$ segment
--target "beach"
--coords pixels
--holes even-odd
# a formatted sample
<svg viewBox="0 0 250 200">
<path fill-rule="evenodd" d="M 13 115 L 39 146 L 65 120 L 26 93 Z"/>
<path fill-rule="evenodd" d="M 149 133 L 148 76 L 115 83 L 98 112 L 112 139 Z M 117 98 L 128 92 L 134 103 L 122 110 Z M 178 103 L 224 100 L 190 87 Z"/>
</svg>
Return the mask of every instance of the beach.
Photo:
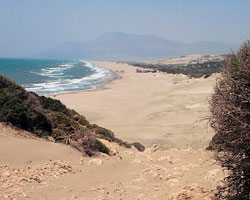
<svg viewBox="0 0 250 200">
<path fill-rule="evenodd" d="M 191 147 L 197 149 L 201 148 L 205 149 L 213 134 L 205 119 L 209 115 L 208 106 L 208 101 L 212 91 L 213 85 L 215 82 L 215 75 L 206 79 L 202 78 L 198 79 L 190 79 L 186 76 L 182 75 L 175 75 L 163 73 L 136 73 L 135 67 L 131 66 L 127 64 L 111 62 L 95 62 L 98 66 L 114 71 L 125 71 L 120 75 L 121 79 L 114 81 L 96 90 L 88 92 L 80 92 L 58 95 L 56 97 L 69 107 L 75 110 L 86 117 L 91 123 L 95 123 L 112 130 L 116 136 L 127 141 L 132 142 L 138 141 L 149 147 L 156 143 L 164 149 L 176 148 L 183 149 Z"/>
<path fill-rule="evenodd" d="M 92 61 L 99 66 L 115 72 L 125 71 L 118 74 L 122 77 L 94 90 L 55 95 L 52 97 L 58 99 L 68 107 L 85 116 L 89 121 L 114 131 L 115 136 L 129 142 L 139 142 L 146 146 L 145 152 L 140 152 L 133 148 L 128 149 L 112 143 L 107 143 L 114 153 L 114 157 L 103 154 L 97 157 L 82 157 L 79 152 L 69 147 L 29 136 L 29 134 L 0 124 L 1 149 L 0 182 L 3 186 L 0 190 L 0 199 L 57 199 L 61 200 L 72 199 L 92 200 L 117 199 L 129 200 L 134 199 L 146 200 L 153 199 L 161 200 L 206 199 L 211 199 L 211 192 L 223 177 L 223 173 L 220 166 L 215 163 L 212 152 L 205 151 L 214 133 L 209 127 L 206 118 L 209 114 L 208 103 L 215 82 L 216 74 L 208 78 L 191 79 L 183 75 L 175 75 L 163 73 L 136 73 L 136 69 L 128 64 L 114 62 Z"/>
</svg>

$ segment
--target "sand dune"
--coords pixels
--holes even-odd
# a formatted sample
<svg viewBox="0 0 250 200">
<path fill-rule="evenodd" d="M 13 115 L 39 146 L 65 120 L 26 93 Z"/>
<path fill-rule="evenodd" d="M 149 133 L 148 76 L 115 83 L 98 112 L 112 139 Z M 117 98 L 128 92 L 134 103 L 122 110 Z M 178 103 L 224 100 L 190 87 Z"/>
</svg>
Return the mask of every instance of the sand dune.
<svg viewBox="0 0 250 200">
<path fill-rule="evenodd" d="M 0 182 L 1 186 L 0 193 L 0 199 L 83 199 L 87 200 L 100 199 L 183 199 L 187 197 L 198 199 L 209 199 L 210 196 L 209 191 L 215 187 L 218 182 L 223 176 L 221 169 L 215 165 L 210 153 L 199 150 L 190 149 L 180 150 L 176 149 L 162 150 L 156 145 L 151 148 L 147 148 L 145 152 L 139 152 L 134 149 L 127 149 L 114 145 L 119 152 L 119 156 L 112 157 L 104 155 L 97 158 L 82 158 L 79 152 L 73 150 L 68 147 L 32 138 L 16 137 L 21 132 L 8 128 L 7 129 L 11 135 L 6 137 L 5 127 L 0 131 L 1 140 L 1 159 L 0 172 L 1 176 Z M 3 154 L 8 155 L 8 158 L 3 156 Z M 9 144 L 7 147 L 2 144 Z M 10 152 L 14 149 L 15 153 Z"/>
<path fill-rule="evenodd" d="M 182 65 L 193 64 L 202 63 L 210 61 L 219 61 L 223 60 L 223 56 L 213 55 L 206 55 L 196 54 L 194 55 L 190 55 L 178 57 L 176 57 L 165 59 L 153 61 L 148 61 L 145 63 L 157 64 L 174 65 L 179 64 L 177 65 Z"/>
<path fill-rule="evenodd" d="M 96 90 L 92 91 L 58 95 L 54 98 L 59 99 L 69 107 L 84 115 L 89 121 L 110 129 L 115 133 L 117 137 L 131 142 L 138 141 L 147 146 L 145 152 L 139 152 L 135 149 L 126 149 L 113 144 L 108 144 L 119 152 L 114 156 L 101 155 L 96 158 L 82 158 L 80 153 L 68 147 L 32 137 L 29 133 L 23 132 L 0 124 L 0 199 L 57 199 L 61 200 L 76 199 L 88 200 L 101 199 L 151 199 L 167 199 L 171 200 L 194 199 L 210 199 L 210 192 L 224 175 L 219 166 L 214 163 L 211 152 L 203 151 L 214 133 L 208 128 L 206 120 L 200 120 L 208 115 L 208 100 L 215 80 L 214 76 L 204 79 L 190 79 L 181 75 L 172 75 L 160 73 L 154 74 L 141 74 L 135 73 L 135 68 L 128 65 L 111 62 L 95 62 L 101 66 L 114 71 L 119 70 L 125 71 L 121 79 L 112 82 Z"/>
</svg>

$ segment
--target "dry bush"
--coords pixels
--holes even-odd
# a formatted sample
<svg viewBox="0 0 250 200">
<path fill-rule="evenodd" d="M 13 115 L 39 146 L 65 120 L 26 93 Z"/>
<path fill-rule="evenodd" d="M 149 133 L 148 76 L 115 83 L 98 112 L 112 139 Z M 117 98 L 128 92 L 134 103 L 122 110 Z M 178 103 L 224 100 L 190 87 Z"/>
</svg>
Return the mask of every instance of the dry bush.
<svg viewBox="0 0 250 200">
<path fill-rule="evenodd" d="M 209 148 L 215 150 L 215 157 L 224 169 L 228 171 L 228 175 L 223 180 L 223 186 L 218 187 L 216 195 L 217 199 L 240 200 L 245 200 L 250 199 L 250 39 L 244 43 L 236 54 L 234 53 L 226 57 L 224 61 L 224 69 L 214 88 L 214 93 L 210 102 L 210 109 L 211 113 L 210 122 L 211 127 L 215 130 L 215 135 L 212 140 Z"/>
</svg>

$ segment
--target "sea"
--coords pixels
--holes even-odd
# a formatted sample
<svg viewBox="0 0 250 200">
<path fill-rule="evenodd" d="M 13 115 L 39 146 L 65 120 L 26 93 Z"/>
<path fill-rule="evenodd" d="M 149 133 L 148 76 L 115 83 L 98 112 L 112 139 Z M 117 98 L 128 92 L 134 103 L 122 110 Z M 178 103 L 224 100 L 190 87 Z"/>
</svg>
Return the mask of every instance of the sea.
<svg viewBox="0 0 250 200">
<path fill-rule="evenodd" d="M 0 74 L 4 75 L 17 83 L 23 86 L 26 90 L 34 92 L 40 95 L 49 95 L 56 94 L 65 93 L 84 90 L 92 90 L 108 82 L 113 77 L 112 73 L 108 70 L 101 68 L 97 65 L 83 60 L 56 60 L 34 59 L 27 59 L 5 58 L 0 58 Z"/>
</svg>

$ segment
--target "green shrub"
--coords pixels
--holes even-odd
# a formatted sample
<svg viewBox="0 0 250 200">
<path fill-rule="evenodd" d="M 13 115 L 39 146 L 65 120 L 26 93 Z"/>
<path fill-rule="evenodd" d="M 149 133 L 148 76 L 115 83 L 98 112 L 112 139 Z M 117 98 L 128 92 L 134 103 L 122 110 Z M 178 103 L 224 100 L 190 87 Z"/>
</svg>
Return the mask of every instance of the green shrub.
<svg viewBox="0 0 250 200">
<path fill-rule="evenodd" d="M 101 152 L 109 154 L 109 149 L 96 138 L 102 138 L 112 142 L 118 142 L 125 147 L 128 144 L 114 137 L 114 133 L 111 131 L 96 125 L 92 125 L 87 121 L 85 117 L 80 115 L 76 112 L 67 108 L 67 107 L 58 100 L 41 96 L 41 97 L 34 93 L 25 91 L 23 88 L 10 80 L 0 75 L 0 121 L 3 122 L 10 123 L 17 127 L 31 132 L 40 137 L 45 137 L 52 136 L 56 142 L 60 142 L 72 146 L 88 156 L 96 155 L 96 152 Z"/>
<path fill-rule="evenodd" d="M 221 72 L 223 64 L 223 62 L 221 61 L 206 61 L 208 62 L 193 64 L 189 64 L 185 65 L 179 64 L 157 64 L 139 63 L 128 63 L 130 64 L 134 65 L 132 66 L 141 67 L 147 69 L 153 69 L 168 73 L 175 74 L 182 74 L 186 75 L 190 77 L 199 78 L 203 76 L 205 76 L 205 78 L 207 78 L 214 73 L 216 73 Z"/>
<path fill-rule="evenodd" d="M 40 102 L 44 109 L 48 109 L 49 110 L 63 113 L 69 116 L 69 111 L 66 106 L 59 101 L 59 100 L 54 99 L 47 97 L 42 96 L 38 97 Z"/>
<path fill-rule="evenodd" d="M 134 146 L 137 150 L 142 152 L 146 149 L 145 148 L 141 143 L 135 142 L 136 143 L 131 143 L 130 146 Z"/>
<path fill-rule="evenodd" d="M 74 113 L 73 117 L 78 123 L 84 126 L 90 126 L 90 124 L 86 119 L 85 117 L 78 114 L 74 114 L 76 113 L 74 111 L 73 115 Z"/>
<path fill-rule="evenodd" d="M 107 140 L 111 142 L 114 142 L 115 141 L 115 137 L 113 132 L 104 128 L 100 127 L 97 127 L 93 128 L 93 129 L 95 133 L 98 138 Z"/>
</svg>

